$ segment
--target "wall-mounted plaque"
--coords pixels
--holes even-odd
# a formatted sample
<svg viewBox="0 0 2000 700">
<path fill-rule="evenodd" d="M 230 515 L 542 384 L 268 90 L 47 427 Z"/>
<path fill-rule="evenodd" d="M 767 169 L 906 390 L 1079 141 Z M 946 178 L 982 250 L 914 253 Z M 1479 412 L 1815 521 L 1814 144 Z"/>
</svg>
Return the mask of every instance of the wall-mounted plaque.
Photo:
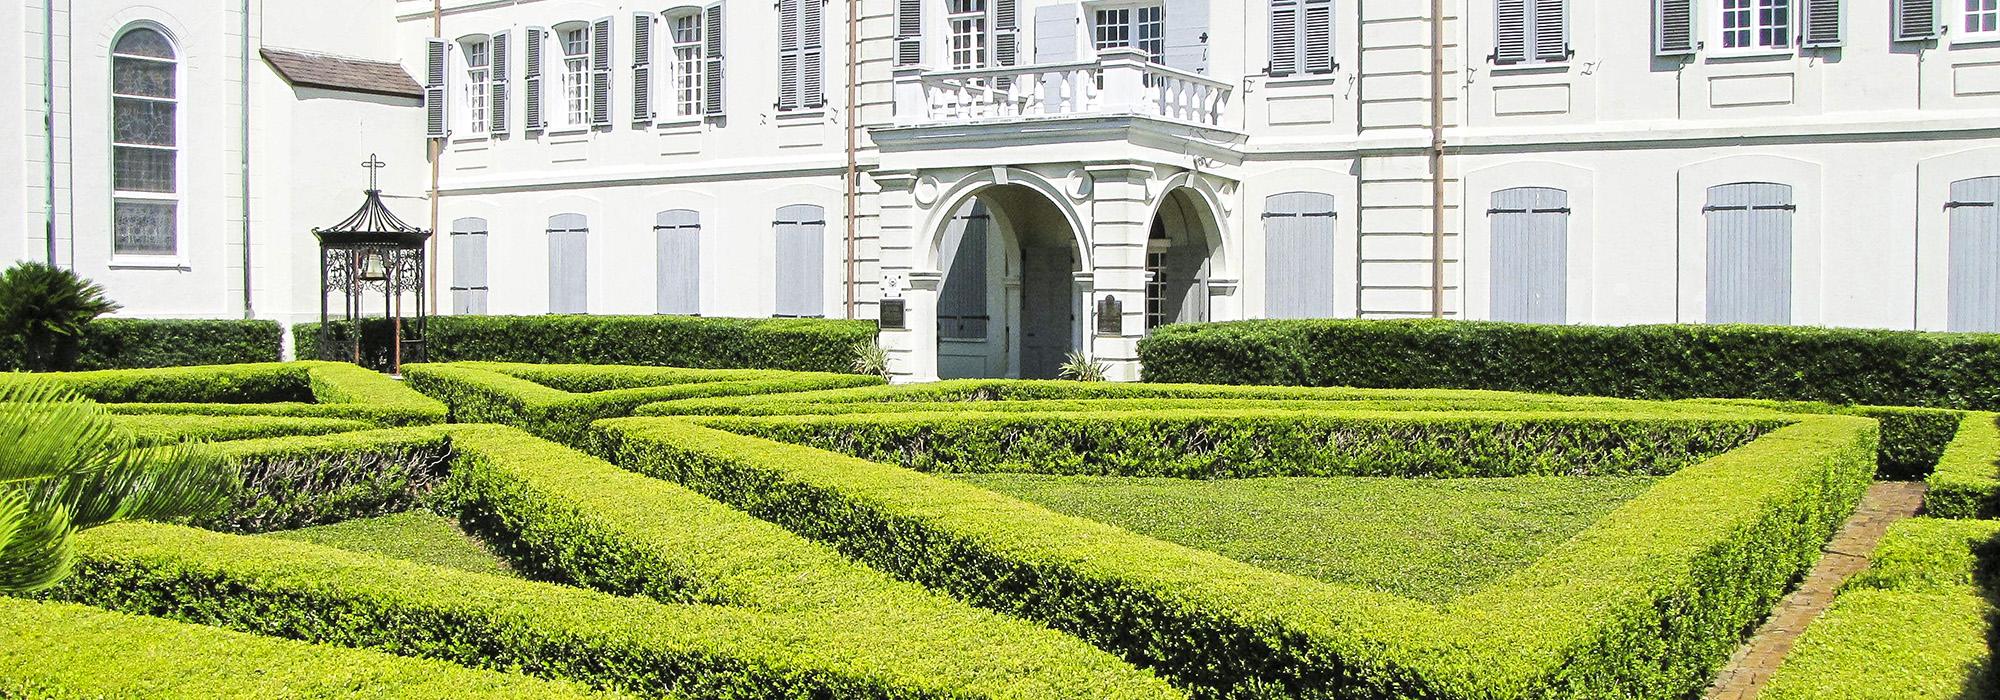
<svg viewBox="0 0 2000 700">
<path fill-rule="evenodd" d="M 1118 336 L 1123 334 L 1123 322 L 1122 303 L 1114 296 L 1107 294 L 1096 304 L 1097 334 L 1101 336 Z"/>
<path fill-rule="evenodd" d="M 901 330 L 906 328 L 906 314 L 905 299 L 881 299 L 879 306 L 879 326 L 885 330 Z"/>
</svg>

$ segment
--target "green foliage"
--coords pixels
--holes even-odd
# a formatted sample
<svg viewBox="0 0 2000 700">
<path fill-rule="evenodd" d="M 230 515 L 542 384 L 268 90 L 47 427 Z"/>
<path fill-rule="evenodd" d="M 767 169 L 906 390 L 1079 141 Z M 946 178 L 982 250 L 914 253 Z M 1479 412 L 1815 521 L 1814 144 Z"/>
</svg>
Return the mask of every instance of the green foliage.
<svg viewBox="0 0 2000 700">
<path fill-rule="evenodd" d="M 345 418 L 387 426 L 414 425 L 444 422 L 446 407 L 391 378 L 351 364 L 326 362 L 293 362 L 36 374 L 0 374 L 0 385 L 41 382 L 58 385 L 106 405 L 106 410 L 119 414 L 252 415 Z"/>
<path fill-rule="evenodd" d="M 113 522 L 144 519 L 162 520 L 204 515 L 219 506 L 227 485 L 227 473 L 215 462 L 180 448 L 141 448 L 117 430 L 109 417 L 96 405 L 58 388 L 25 384 L 0 385 L 0 592 L 32 591 L 54 584 L 70 572 L 73 534 Z"/>
<path fill-rule="evenodd" d="M 1822 328 L 1686 324 L 1619 327 L 1564 326 L 1455 321 L 1317 320 L 1311 321 L 1255 321 L 1164 326 L 1139 344 L 1147 381 L 1405 388 L 1453 387 L 1655 399 L 1718 397 L 1816 401 L 1832 403 L 1999 410 L 2000 336 Z"/>
<path fill-rule="evenodd" d="M 373 423 L 345 419 L 283 416 L 218 416 L 183 414 L 113 414 L 110 419 L 120 432 L 133 440 L 134 444 L 151 446 L 196 441 L 226 441 L 298 435 L 315 435 L 377 428 Z"/>
<path fill-rule="evenodd" d="M 1108 379 L 1109 365 L 1091 358 L 1079 351 L 1070 351 L 1059 369 L 1058 376 L 1065 380 L 1083 382 L 1102 382 Z"/>
<path fill-rule="evenodd" d="M 67 370 L 75 364 L 86 326 L 99 317 L 121 308 L 109 299 L 100 285 L 82 278 L 69 270 L 38 262 L 24 261 L 0 273 L 0 343 L 13 348 L 22 366 L 31 371 Z"/>
<path fill-rule="evenodd" d="M 210 627 L 99 610 L 79 605 L 0 598 L 0 696 L 69 700 L 136 697 L 197 700 L 339 699 L 354 700 L 427 698 L 438 700 L 536 698 L 555 700 L 620 697 L 567 683 L 551 682 L 518 675 L 470 670 L 446 663 L 377 652 L 314 645 Z"/>
<path fill-rule="evenodd" d="M 244 441 L 202 446 L 200 450 L 230 464 L 237 477 L 228 509 L 198 522 L 205 527 L 235 532 L 261 532 L 296 528 L 406 511 L 418 503 L 445 478 L 450 452 L 449 444 L 435 433 L 412 429 L 351 434 Z"/>
<path fill-rule="evenodd" d="M 1367 411 L 1310 413 L 1214 409 L 1108 413 L 912 413 L 696 418 L 698 423 L 739 433 L 813 446 L 929 472 L 1011 472 L 1111 476 L 1160 476 L 1201 479 L 1294 476 L 1490 477 L 1532 475 L 1661 475 L 1740 446 L 1782 423 L 1778 418 L 1744 419 L 1625 417 L 1533 412 L 1454 412 Z"/>
<path fill-rule="evenodd" d="M 2000 518 L 2000 414 L 1977 412 L 1964 415 L 1953 441 L 1947 446 L 1934 471 L 1926 480 L 1925 513 L 1942 518 Z"/>
<path fill-rule="evenodd" d="M 512 575 L 507 566 L 480 542 L 462 532 L 454 521 L 424 510 L 412 510 L 399 513 L 292 530 L 273 532 L 263 536 L 314 544 L 476 573 L 496 575 Z"/>
<path fill-rule="evenodd" d="M 426 359 L 431 362 L 487 361 L 533 363 L 577 363 L 667 366 L 714 369 L 743 368 L 844 373 L 852 371 L 855 344 L 872 341 L 877 333 L 873 322 L 812 319 L 760 319 L 651 316 L 550 315 L 538 316 L 467 316 L 437 316 L 427 320 Z M 377 320 L 363 325 L 363 355 L 386 365 L 387 322 Z M 293 326 L 297 357 L 318 358 L 318 323 Z M 339 342 L 351 342 L 351 328 L 338 328 Z"/>
<path fill-rule="evenodd" d="M 1531 477 L 1472 479 L 1330 478 L 1280 478 L 1196 480 L 1168 478 L 1072 477 L 1031 474 L 971 474 L 955 479 L 1047 507 L 1053 511 L 1114 525 L 1150 537 L 1219 554 L 1257 566 L 1327 582 L 1351 584 L 1436 604 L 1463 595 L 1521 568 L 1655 483 L 1646 477 Z"/>
<path fill-rule="evenodd" d="M 1995 550 L 2000 548 L 2000 522 L 1918 518 L 1895 523 L 1881 542 L 1869 568 L 1848 582 L 1829 609 L 1810 625 L 1771 680 L 1763 696 L 1775 700 L 1953 700 L 1990 697 L 1999 689 L 1989 643 L 2000 608 L 1995 608 L 1989 575 Z"/>
<path fill-rule="evenodd" d="M 852 351 L 854 358 L 851 369 L 856 374 L 883 377 L 886 381 L 889 377 L 889 354 L 875 340 L 871 339 L 854 344 Z"/>
<path fill-rule="evenodd" d="M 116 369 L 278 362 L 281 358 L 283 329 L 278 322 L 266 320 L 200 320 L 100 318 L 84 328 L 80 353 L 74 366 L 81 370 Z"/>
</svg>

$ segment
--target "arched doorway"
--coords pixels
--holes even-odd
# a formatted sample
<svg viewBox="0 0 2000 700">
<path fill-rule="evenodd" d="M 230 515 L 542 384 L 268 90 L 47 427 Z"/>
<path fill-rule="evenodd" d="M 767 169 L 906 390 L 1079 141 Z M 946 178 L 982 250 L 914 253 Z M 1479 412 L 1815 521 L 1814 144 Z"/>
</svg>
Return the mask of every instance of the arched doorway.
<svg viewBox="0 0 2000 700">
<path fill-rule="evenodd" d="M 990 377 L 1055 378 L 1067 354 L 1083 346 L 1077 274 L 1084 264 L 1071 223 L 1056 205 L 1040 193 L 1022 185 L 994 185 L 980 189 L 954 209 L 937 241 L 936 262 L 943 275 L 937 303 L 937 362 L 939 378 L 981 378 Z"/>
<path fill-rule="evenodd" d="M 1209 282 L 1221 250 L 1219 230 L 1210 209 L 1195 191 L 1187 187 L 1177 187 L 1164 196 L 1150 224 L 1146 260 L 1146 328 L 1148 332 L 1159 326 L 1174 323 L 1206 322 L 1211 319 Z"/>
</svg>

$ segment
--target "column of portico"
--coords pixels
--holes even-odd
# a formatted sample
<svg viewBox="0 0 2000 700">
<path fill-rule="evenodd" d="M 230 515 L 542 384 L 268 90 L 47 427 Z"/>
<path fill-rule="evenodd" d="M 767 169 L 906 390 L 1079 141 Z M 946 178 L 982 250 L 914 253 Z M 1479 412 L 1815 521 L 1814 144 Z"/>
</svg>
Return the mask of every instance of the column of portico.
<svg viewBox="0 0 2000 700">
<path fill-rule="evenodd" d="M 1084 329 L 1092 358 L 1110 366 L 1109 378 L 1114 381 L 1136 381 L 1139 377 L 1137 345 L 1144 333 L 1146 273 L 1146 248 L 1150 224 L 1154 173 L 1153 168 L 1128 164 L 1087 166 L 1092 181 L 1092 229 L 1089 236 L 1093 265 L 1088 280 L 1079 279 L 1079 296 L 1088 290 L 1090 296 L 1084 300 Z M 1116 334 L 1100 333 L 1097 311 L 1107 295 L 1118 300 L 1121 313 Z"/>
<path fill-rule="evenodd" d="M 878 173 L 873 179 L 880 189 L 875 198 L 879 205 L 877 213 L 880 277 L 879 295 L 882 300 L 902 299 L 905 307 L 904 323 L 901 329 L 883 328 L 879 342 L 887 352 L 891 381 L 898 383 L 933 381 L 937 379 L 936 346 L 936 300 L 942 273 L 928 268 L 921 229 L 926 214 L 914 195 L 917 179 L 914 173 Z"/>
</svg>

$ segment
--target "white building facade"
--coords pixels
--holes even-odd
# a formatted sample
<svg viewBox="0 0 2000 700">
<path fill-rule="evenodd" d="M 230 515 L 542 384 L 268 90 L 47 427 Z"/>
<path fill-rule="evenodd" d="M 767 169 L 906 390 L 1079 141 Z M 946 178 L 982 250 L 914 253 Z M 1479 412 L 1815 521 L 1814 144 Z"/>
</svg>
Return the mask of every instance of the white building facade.
<svg viewBox="0 0 2000 700">
<path fill-rule="evenodd" d="M 55 260 L 105 284 L 132 315 L 316 319 L 319 306 L 311 227 L 336 221 L 358 203 L 369 153 L 391 163 L 381 188 L 407 220 L 434 222 L 439 313 L 567 313 L 880 318 L 897 377 L 1050 376 L 1072 351 L 1111 364 L 1114 378 L 1136 378 L 1137 341 L 1159 323 L 1257 318 L 1442 317 L 1591 324 L 1734 322 L 2000 332 L 2000 9 L 1993 0 L 1310 0 L 505 0 L 371 0 L 347 3 L 33 0 L 0 28 L 24 39 L 0 67 L 22 75 L 23 130 L 0 165 L 1 215 L 24 224 L 0 255 Z M 408 89 L 379 73 L 394 63 L 406 70 Z"/>
</svg>

